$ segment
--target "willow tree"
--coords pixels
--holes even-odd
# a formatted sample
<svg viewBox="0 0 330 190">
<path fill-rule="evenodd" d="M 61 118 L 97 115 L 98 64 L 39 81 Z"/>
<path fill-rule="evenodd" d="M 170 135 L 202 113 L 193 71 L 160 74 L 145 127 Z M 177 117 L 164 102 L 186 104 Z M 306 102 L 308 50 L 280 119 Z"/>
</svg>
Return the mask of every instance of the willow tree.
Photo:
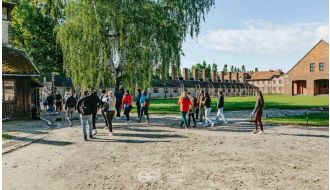
<svg viewBox="0 0 330 190">
<path fill-rule="evenodd" d="M 137 86 L 142 87 L 149 87 L 153 75 L 158 75 L 163 79 L 167 79 L 170 70 L 175 74 L 179 73 L 180 63 L 180 56 L 183 55 L 182 44 L 188 35 L 191 37 L 197 37 L 199 33 L 201 20 L 205 20 L 205 15 L 214 4 L 214 0 L 142 0 L 138 1 L 128 0 L 77 0 L 68 2 L 64 10 L 65 18 L 62 24 L 60 24 L 57 30 L 57 36 L 62 48 L 65 71 L 77 87 L 85 88 L 90 85 L 96 87 L 102 82 L 107 84 L 109 81 L 118 87 L 121 82 L 129 88 Z"/>
</svg>

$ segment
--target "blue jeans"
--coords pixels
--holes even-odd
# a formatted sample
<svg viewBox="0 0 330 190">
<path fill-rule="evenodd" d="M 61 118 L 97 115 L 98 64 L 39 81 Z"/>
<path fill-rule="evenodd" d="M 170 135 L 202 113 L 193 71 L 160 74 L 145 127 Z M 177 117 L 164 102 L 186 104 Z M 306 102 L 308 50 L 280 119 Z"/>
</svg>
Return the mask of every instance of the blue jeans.
<svg viewBox="0 0 330 190">
<path fill-rule="evenodd" d="M 48 108 L 47 112 L 50 113 L 54 112 L 54 105 L 52 104 L 48 104 Z"/>
<path fill-rule="evenodd" d="M 93 130 L 92 121 L 92 115 L 84 115 L 80 114 L 81 126 L 82 124 L 84 139 L 87 139 L 87 133 L 86 129 L 87 130 L 86 128 L 88 124 L 89 127 L 89 136 L 92 137 L 92 128 Z"/>
</svg>

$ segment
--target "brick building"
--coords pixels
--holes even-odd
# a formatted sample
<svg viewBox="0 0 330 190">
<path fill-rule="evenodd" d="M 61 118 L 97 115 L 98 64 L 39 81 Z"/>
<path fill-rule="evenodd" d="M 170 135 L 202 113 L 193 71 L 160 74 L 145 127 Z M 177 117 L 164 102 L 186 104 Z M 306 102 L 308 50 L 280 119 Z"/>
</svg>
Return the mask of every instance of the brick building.
<svg viewBox="0 0 330 190">
<path fill-rule="evenodd" d="M 283 72 L 280 70 L 271 70 L 267 71 L 263 71 L 250 73 L 250 79 L 247 79 L 247 82 L 257 87 L 261 90 L 263 94 L 283 94 L 284 90 L 284 81 Z"/>
<path fill-rule="evenodd" d="M 284 77 L 285 81 L 284 93 L 287 95 L 312 95 L 329 94 L 329 44 L 323 40 L 320 40 L 292 69 L 286 73 Z"/>
</svg>

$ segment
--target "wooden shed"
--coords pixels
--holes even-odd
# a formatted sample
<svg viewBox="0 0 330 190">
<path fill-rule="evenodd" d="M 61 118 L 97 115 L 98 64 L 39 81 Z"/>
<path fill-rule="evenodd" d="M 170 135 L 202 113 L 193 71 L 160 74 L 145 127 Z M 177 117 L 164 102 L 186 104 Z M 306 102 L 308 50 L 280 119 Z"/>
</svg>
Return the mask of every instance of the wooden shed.
<svg viewBox="0 0 330 190">
<path fill-rule="evenodd" d="M 32 105 L 31 101 L 32 97 L 32 76 L 39 76 L 39 71 L 34 65 L 23 50 L 20 50 L 7 45 L 2 45 L 2 86 L 3 90 L 2 99 L 2 118 L 11 118 L 22 117 L 31 115 L 31 109 Z"/>
</svg>

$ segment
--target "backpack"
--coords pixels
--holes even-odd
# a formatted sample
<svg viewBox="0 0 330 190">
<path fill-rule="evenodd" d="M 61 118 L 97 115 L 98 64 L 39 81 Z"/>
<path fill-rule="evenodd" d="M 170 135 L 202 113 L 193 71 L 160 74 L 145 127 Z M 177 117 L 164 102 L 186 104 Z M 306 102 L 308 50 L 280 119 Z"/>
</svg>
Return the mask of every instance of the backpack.
<svg viewBox="0 0 330 190">
<path fill-rule="evenodd" d="M 70 96 L 66 101 L 67 107 L 75 107 L 77 102 L 76 103 L 76 99 L 74 97 Z"/>
<path fill-rule="evenodd" d="M 149 99 L 147 98 L 145 98 L 144 107 L 149 107 L 150 103 Z"/>
<path fill-rule="evenodd" d="M 84 98 L 82 101 L 80 108 L 81 113 L 84 115 L 90 115 L 92 112 L 90 104 L 89 98 Z"/>
</svg>

